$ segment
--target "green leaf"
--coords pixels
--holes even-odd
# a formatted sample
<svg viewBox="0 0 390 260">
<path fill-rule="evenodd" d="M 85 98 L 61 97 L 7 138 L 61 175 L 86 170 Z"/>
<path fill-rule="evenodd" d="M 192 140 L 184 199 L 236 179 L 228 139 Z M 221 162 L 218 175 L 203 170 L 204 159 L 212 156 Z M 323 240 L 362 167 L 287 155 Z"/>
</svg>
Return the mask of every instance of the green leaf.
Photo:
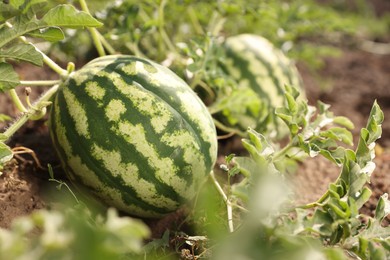
<svg viewBox="0 0 390 260">
<path fill-rule="evenodd" d="M 4 46 L 10 42 L 18 37 L 23 35 L 31 31 L 41 28 L 46 27 L 46 26 L 41 24 L 35 17 L 31 18 L 26 15 L 20 15 L 16 17 L 15 17 L 13 21 L 12 22 L 12 28 L 10 28 L 6 26 L 1 27 L 0 30 L 0 48 Z"/>
<path fill-rule="evenodd" d="M 364 186 L 361 193 L 354 194 L 353 198 L 354 197 L 357 197 L 355 202 L 358 209 L 359 209 L 368 201 L 372 194 L 372 192 L 369 188 L 365 187 Z"/>
<path fill-rule="evenodd" d="M 29 36 L 37 38 L 41 38 L 47 41 L 52 42 L 57 42 L 63 40 L 65 37 L 63 31 L 58 27 L 48 27 L 50 28 L 46 28 L 33 31 L 27 34 Z"/>
<path fill-rule="evenodd" d="M 377 206 L 375 212 L 375 219 L 377 219 L 380 223 L 389 213 L 390 215 L 390 202 L 388 199 L 388 194 L 386 193 L 379 198 Z"/>
<path fill-rule="evenodd" d="M 370 132 L 370 136 L 367 142 L 369 144 L 376 141 L 377 139 L 381 137 L 382 131 L 381 125 L 384 119 L 384 114 L 382 110 L 380 108 L 376 101 L 375 101 L 372 107 L 369 118 L 366 128 Z"/>
<path fill-rule="evenodd" d="M 74 7 L 70 5 L 59 5 L 53 8 L 46 13 L 41 20 L 45 25 L 50 26 L 55 26 L 71 28 L 94 27 L 99 27 L 103 25 L 103 24 L 94 18 L 89 14 L 82 11 L 79 11 Z"/>
<path fill-rule="evenodd" d="M 7 145 L 2 142 L 0 142 L 0 164 L 2 165 L 9 161 L 13 158 L 13 153 L 11 149 Z"/>
<path fill-rule="evenodd" d="M 333 260 L 345 260 L 346 258 L 346 257 L 342 249 L 338 248 L 324 248 L 323 253 L 326 255 L 326 259 Z"/>
<path fill-rule="evenodd" d="M 3 122 L 11 120 L 11 116 L 10 118 L 9 116 L 4 114 L 0 114 L 0 122 Z M 2 141 L 1 134 L 0 135 L 0 141 Z"/>
<path fill-rule="evenodd" d="M 332 127 L 331 129 L 324 131 L 320 133 L 320 136 L 327 137 L 332 139 L 341 141 L 346 144 L 352 146 L 353 144 L 353 137 L 351 132 L 345 128 L 337 127 Z"/>
<path fill-rule="evenodd" d="M 9 29 L 7 26 L 3 26 L 0 30 L 0 48 L 16 38 L 23 35 L 36 30 L 48 27 L 63 27 L 72 28 L 95 27 L 101 26 L 102 24 L 90 15 L 82 11 L 78 11 L 77 9 L 70 5 L 60 5 L 51 9 L 39 20 L 34 16 L 30 17 L 28 14 L 23 14 L 18 16 L 12 21 L 13 27 Z"/>
<path fill-rule="evenodd" d="M 20 14 L 20 10 L 17 10 L 19 9 L 13 7 L 12 5 L 8 4 L 0 3 L 0 23 L 1 23 L 19 14 Z"/>
<path fill-rule="evenodd" d="M 22 12 L 23 14 L 27 13 L 30 9 L 34 9 L 33 13 L 35 13 L 37 11 L 39 11 L 39 9 L 37 9 L 37 7 L 41 8 L 47 4 L 47 1 L 43 0 L 24 0 L 23 4 L 20 5 L 19 8 Z M 14 1 L 17 2 L 22 2 L 20 1 Z M 35 10 L 34 8 L 35 6 Z"/>
<path fill-rule="evenodd" d="M 242 174 L 248 177 L 253 173 L 255 173 L 260 170 L 258 165 L 252 158 L 248 157 L 234 157 L 234 162 L 240 170 Z"/>
<path fill-rule="evenodd" d="M 170 241 L 169 237 L 170 233 L 168 228 L 164 233 L 161 239 L 155 239 L 148 243 L 143 247 L 143 249 L 145 252 L 146 253 L 152 253 L 153 250 L 157 250 L 163 248 L 168 248 L 169 246 L 169 241 Z"/>
<path fill-rule="evenodd" d="M 0 50 L 0 58 L 9 59 L 20 61 L 28 62 L 38 66 L 42 66 L 43 64 L 43 58 L 41 54 L 35 49 L 35 47 L 30 44 L 25 44 L 22 43 L 14 45 L 13 46 L 7 49 Z"/>
<path fill-rule="evenodd" d="M 286 100 L 288 109 L 289 109 L 291 114 L 296 114 L 298 110 L 298 106 L 296 101 L 293 96 L 293 95 L 287 92 L 286 91 L 285 96 Z"/>
<path fill-rule="evenodd" d="M 349 118 L 341 116 L 337 116 L 333 118 L 333 122 L 338 125 L 343 126 L 350 130 L 354 128 L 354 124 L 353 123 Z"/>
<path fill-rule="evenodd" d="M 8 90 L 12 89 L 20 83 L 18 74 L 14 71 L 13 67 L 9 64 L 8 63 L 0 62 L 0 93 Z"/>
<path fill-rule="evenodd" d="M 244 203 L 248 203 L 250 200 L 250 191 L 249 186 L 247 183 L 241 182 L 240 183 L 232 185 L 232 188 L 231 193 L 237 198 L 241 199 Z"/>
<path fill-rule="evenodd" d="M 31 16 L 40 11 L 47 3 L 47 1 L 43 0 L 12 0 L 8 2 L 10 4 L 0 3 L 0 23 L 5 21 L 11 18 L 21 14 L 25 14 L 30 13 Z"/>
<path fill-rule="evenodd" d="M 369 243 L 369 254 L 370 252 L 369 258 L 372 260 L 381 260 L 386 259 L 386 254 L 383 248 L 379 246 L 375 243 L 373 241 Z"/>
</svg>

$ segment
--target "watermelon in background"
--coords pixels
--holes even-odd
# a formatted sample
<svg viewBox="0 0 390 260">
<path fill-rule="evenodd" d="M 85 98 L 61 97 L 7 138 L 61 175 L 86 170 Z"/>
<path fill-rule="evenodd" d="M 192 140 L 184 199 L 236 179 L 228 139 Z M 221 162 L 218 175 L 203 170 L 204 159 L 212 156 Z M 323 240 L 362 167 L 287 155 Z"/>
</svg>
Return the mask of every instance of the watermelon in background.
<svg viewBox="0 0 390 260">
<path fill-rule="evenodd" d="M 234 36 L 228 37 L 223 44 L 226 51 L 226 61 L 222 66 L 226 73 L 230 75 L 237 83 L 237 89 L 233 90 L 231 94 L 238 104 L 234 106 L 228 106 L 223 109 L 222 114 L 227 119 L 227 123 L 233 126 L 244 130 L 249 126 L 261 132 L 266 133 L 271 137 L 282 137 L 287 134 L 287 128 L 283 122 L 277 118 L 274 112 L 275 108 L 282 106 L 284 101 L 284 93 L 285 85 L 293 86 L 301 90 L 301 97 L 305 97 L 300 76 L 294 63 L 284 55 L 282 51 L 273 46 L 271 42 L 260 36 L 252 34 L 242 34 Z"/>
</svg>

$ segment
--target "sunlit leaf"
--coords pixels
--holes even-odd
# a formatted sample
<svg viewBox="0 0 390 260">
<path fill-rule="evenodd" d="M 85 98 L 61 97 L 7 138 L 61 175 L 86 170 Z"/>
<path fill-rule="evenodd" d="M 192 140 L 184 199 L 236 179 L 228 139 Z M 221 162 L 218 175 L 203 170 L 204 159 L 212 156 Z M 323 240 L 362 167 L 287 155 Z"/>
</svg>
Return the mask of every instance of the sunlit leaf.
<svg viewBox="0 0 390 260">
<path fill-rule="evenodd" d="M 358 209 L 359 209 L 368 201 L 372 194 L 372 192 L 369 188 L 365 187 L 364 187 L 361 192 L 356 193 L 351 196 L 356 197 L 356 201 L 355 202 Z"/>
<path fill-rule="evenodd" d="M 349 118 L 341 116 L 337 116 L 333 118 L 333 122 L 338 125 L 346 127 L 348 129 L 352 129 L 354 128 L 354 124 L 353 123 Z"/>
<path fill-rule="evenodd" d="M 79 11 L 74 7 L 70 5 L 60 5 L 50 10 L 42 17 L 41 21 L 43 25 L 50 26 L 55 26 L 71 28 L 94 27 L 98 27 L 104 25 L 87 13 L 83 12 L 84 11 Z"/>
<path fill-rule="evenodd" d="M 381 125 L 384 119 L 384 114 L 383 112 L 380 108 L 376 101 L 375 101 L 371 109 L 368 122 L 366 127 L 367 129 L 370 133 L 369 139 L 367 141 L 369 144 L 376 141 L 377 139 L 381 137 L 382 131 Z"/>
<path fill-rule="evenodd" d="M 388 198 L 388 194 L 386 193 L 379 198 L 377 206 L 375 212 L 375 218 L 380 222 L 388 215 L 390 214 L 390 202 Z"/>
<path fill-rule="evenodd" d="M 4 26 L 0 28 L 0 48 L 16 38 L 23 35 L 36 30 L 48 27 L 61 27 L 72 28 L 95 27 L 101 26 L 102 24 L 90 15 L 82 11 L 79 11 L 74 7 L 70 5 L 59 5 L 49 10 L 39 21 L 35 16 L 31 17 L 26 14 L 18 15 L 20 16 L 15 17 L 11 28 Z"/>
<path fill-rule="evenodd" d="M 48 27 L 50 28 L 46 28 L 33 31 L 28 33 L 28 37 L 29 36 L 37 38 L 41 38 L 47 41 L 51 42 L 55 42 L 63 40 L 65 36 L 64 35 L 63 31 L 60 28 L 56 27 Z"/>
<path fill-rule="evenodd" d="M 341 141 L 346 144 L 351 145 L 353 145 L 353 137 L 351 132 L 344 128 L 338 127 L 332 127 L 331 129 L 321 132 L 320 136 L 332 138 L 332 139 Z"/>
<path fill-rule="evenodd" d="M 31 18 L 26 15 L 19 15 L 13 19 L 13 23 L 11 28 L 4 26 L 0 28 L 0 47 L 2 47 L 18 37 L 23 35 L 31 31 L 41 28 L 46 27 L 40 23 L 40 21 L 35 18 Z"/>
</svg>

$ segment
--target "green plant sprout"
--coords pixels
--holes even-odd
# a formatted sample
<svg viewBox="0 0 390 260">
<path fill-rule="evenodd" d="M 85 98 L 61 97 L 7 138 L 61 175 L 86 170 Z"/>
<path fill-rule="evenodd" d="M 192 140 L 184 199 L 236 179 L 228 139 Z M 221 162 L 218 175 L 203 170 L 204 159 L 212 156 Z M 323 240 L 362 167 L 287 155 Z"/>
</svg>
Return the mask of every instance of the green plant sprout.
<svg viewBox="0 0 390 260">
<path fill-rule="evenodd" d="M 347 118 L 335 117 L 329 111 L 329 106 L 320 102 L 317 115 L 314 107 L 308 106 L 305 101 L 297 101 L 297 92 L 294 88 L 286 87 L 286 106 L 275 111 L 283 119 L 290 128 L 291 138 L 288 144 L 283 148 L 276 149 L 266 138 L 252 129 L 248 129 L 248 139 L 243 139 L 243 144 L 251 157 L 236 157 L 230 156 L 225 159 L 229 165 L 233 162 L 234 167 L 222 166 L 229 175 L 236 175 L 238 170 L 244 177 L 242 181 L 233 184 L 227 183 L 228 193 L 224 192 L 219 182 L 211 175 L 212 179 L 228 208 L 227 213 L 229 231 L 233 232 L 233 221 L 238 221 L 239 227 L 220 249 L 216 259 L 223 259 L 227 256 L 272 259 L 283 259 L 282 255 L 291 253 L 292 259 L 302 259 L 313 253 L 334 259 L 348 259 L 341 250 L 352 256 L 362 259 L 384 259 L 389 256 L 390 234 L 390 227 L 381 227 L 381 221 L 390 213 L 387 193 L 380 197 L 374 219 L 363 214 L 359 211 L 371 196 L 371 190 L 366 186 L 375 167 L 373 160 L 375 156 L 375 141 L 382 135 L 381 124 L 383 120 L 383 113 L 375 101 L 366 127 L 361 130 L 359 142 L 355 151 L 342 147 L 339 143 L 352 144 L 352 136 L 345 127 L 351 128 L 352 124 Z M 321 155 L 333 163 L 341 167 L 340 175 L 317 201 L 303 205 L 296 205 L 289 191 L 286 170 L 281 165 L 288 165 L 292 155 L 303 157 L 314 157 Z M 264 241 L 272 244 L 262 247 L 261 242 L 253 244 L 256 236 L 263 236 Z M 234 220 L 232 210 L 241 212 Z M 289 251 L 287 244 L 297 246 Z M 250 237 L 245 242 L 241 240 L 243 236 Z M 282 241 L 286 244 L 282 247 Z"/>
</svg>

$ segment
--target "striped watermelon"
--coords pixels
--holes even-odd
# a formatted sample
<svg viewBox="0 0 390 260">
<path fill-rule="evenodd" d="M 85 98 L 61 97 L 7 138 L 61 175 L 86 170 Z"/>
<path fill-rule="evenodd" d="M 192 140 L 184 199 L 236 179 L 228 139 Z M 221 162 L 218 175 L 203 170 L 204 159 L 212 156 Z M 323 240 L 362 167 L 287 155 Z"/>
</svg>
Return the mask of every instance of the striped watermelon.
<svg viewBox="0 0 390 260">
<path fill-rule="evenodd" d="M 193 198 L 215 163 L 217 152 L 217 144 L 215 127 L 206 107 L 186 83 L 168 69 L 151 61 L 131 56 L 113 55 L 95 59 L 69 77 L 60 87 L 53 104 L 50 116 L 50 128 L 52 140 L 65 170 L 71 181 L 108 205 L 133 215 L 143 217 L 159 217 L 175 210 L 185 202 Z"/>
<path fill-rule="evenodd" d="M 243 34 L 235 36 L 228 37 L 224 44 L 226 52 L 227 58 L 226 62 L 223 66 L 226 71 L 238 84 L 238 91 L 241 93 L 247 92 L 246 96 L 257 97 L 257 102 L 252 102 L 252 106 L 246 109 L 247 115 L 243 115 L 242 118 L 252 118 L 251 125 L 248 125 L 248 119 L 244 123 L 236 122 L 232 122 L 245 129 L 249 126 L 263 132 L 268 132 L 271 136 L 277 136 L 281 137 L 287 133 L 287 128 L 281 120 L 276 118 L 274 113 L 274 109 L 283 105 L 284 99 L 284 86 L 288 85 L 303 89 L 300 76 L 293 62 L 286 57 L 281 51 L 275 47 L 267 40 L 261 36 L 249 34 Z M 235 113 L 235 109 L 244 110 L 245 103 L 242 107 L 229 107 L 222 112 L 228 117 Z M 305 96 L 302 90 L 302 96 Z"/>
</svg>

